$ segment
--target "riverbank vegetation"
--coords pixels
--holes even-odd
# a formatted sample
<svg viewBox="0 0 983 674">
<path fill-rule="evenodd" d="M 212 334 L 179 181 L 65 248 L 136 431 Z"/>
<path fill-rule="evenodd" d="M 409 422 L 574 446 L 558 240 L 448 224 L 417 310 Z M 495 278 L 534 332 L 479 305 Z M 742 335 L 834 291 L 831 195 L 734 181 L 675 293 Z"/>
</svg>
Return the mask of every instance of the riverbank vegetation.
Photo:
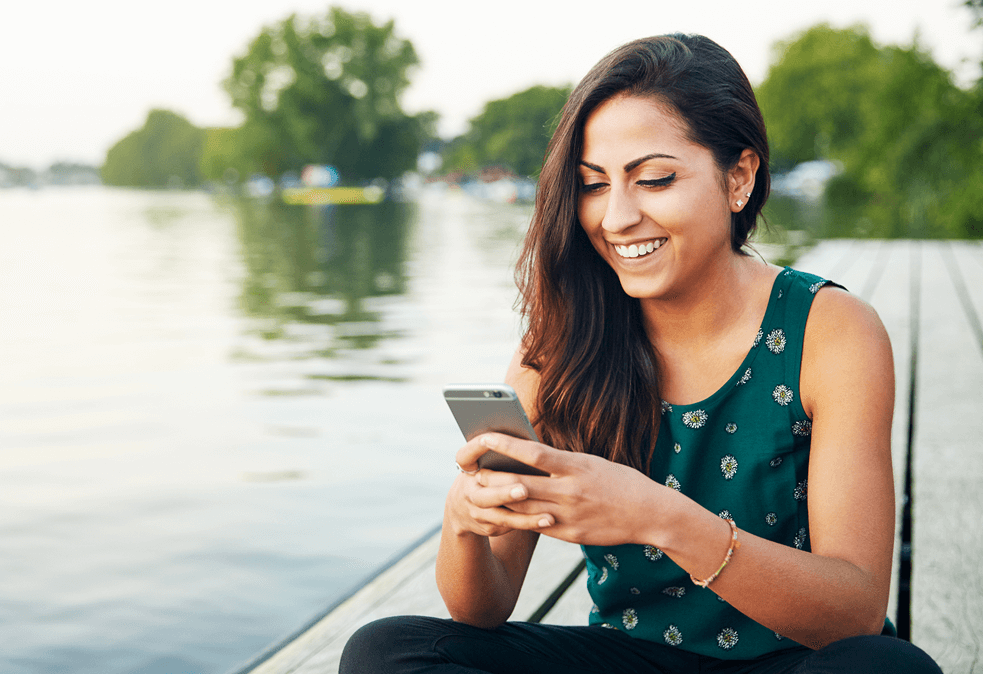
<svg viewBox="0 0 983 674">
<path fill-rule="evenodd" d="M 234 107 L 241 111 L 245 122 L 237 128 L 199 129 L 175 113 L 153 110 L 143 128 L 128 135 L 109 151 L 102 175 L 107 184 L 157 187 L 239 182 L 256 173 L 275 179 L 297 175 L 308 164 L 333 165 L 343 181 L 358 184 L 379 178 L 394 179 L 415 168 L 422 149 L 441 153 L 441 171 L 455 181 L 467 176 L 536 176 L 545 153 L 547 143 L 570 87 L 535 86 L 486 104 L 461 136 L 446 141 L 435 137 L 437 113 L 406 114 L 399 101 L 419 60 L 411 42 L 398 36 L 392 21 L 377 26 L 368 15 L 332 8 L 319 17 L 292 16 L 264 28 L 233 63 L 224 85 Z M 756 90 L 770 134 L 773 172 L 780 174 L 808 162 L 822 161 L 829 172 L 816 196 L 822 203 L 822 216 L 813 226 L 815 236 L 983 237 L 983 93 L 983 78 L 963 87 L 914 39 L 910 45 L 878 45 L 863 26 L 841 29 L 819 24 L 774 46 L 771 68 Z M 983 14 L 983 0 L 965 0 L 979 28 Z"/>
</svg>

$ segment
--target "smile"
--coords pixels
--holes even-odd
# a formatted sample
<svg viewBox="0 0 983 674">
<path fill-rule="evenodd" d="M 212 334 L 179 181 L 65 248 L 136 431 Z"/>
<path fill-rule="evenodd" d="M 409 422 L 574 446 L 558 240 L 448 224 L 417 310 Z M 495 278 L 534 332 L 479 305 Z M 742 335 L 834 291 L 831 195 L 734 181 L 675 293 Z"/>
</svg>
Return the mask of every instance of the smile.
<svg viewBox="0 0 983 674">
<path fill-rule="evenodd" d="M 646 255 L 660 248 L 667 240 L 666 238 L 661 238 L 641 244 L 634 244 L 626 246 L 622 245 L 617 245 L 613 246 L 618 255 L 624 258 L 634 258 Z"/>
</svg>

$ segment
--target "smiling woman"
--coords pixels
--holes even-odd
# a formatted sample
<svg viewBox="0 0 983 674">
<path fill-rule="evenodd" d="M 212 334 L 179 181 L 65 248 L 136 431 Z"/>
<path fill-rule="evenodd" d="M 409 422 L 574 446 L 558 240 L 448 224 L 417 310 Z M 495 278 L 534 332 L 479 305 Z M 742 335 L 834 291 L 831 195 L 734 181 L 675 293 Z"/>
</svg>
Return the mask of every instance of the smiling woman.
<svg viewBox="0 0 983 674">
<path fill-rule="evenodd" d="M 763 122 L 747 78 L 728 52 L 702 36 L 670 35 L 630 42 L 599 62 L 571 94 L 549 148 L 518 273 L 527 330 L 506 375 L 530 414 L 542 444 L 492 432 L 473 439 L 456 453 L 461 472 L 447 495 L 437 569 L 437 584 L 452 620 L 395 617 L 367 625 L 353 636 L 342 659 L 340 672 L 692 672 L 940 672 L 928 656 L 909 643 L 885 635 L 893 629 L 886 618 L 895 514 L 889 437 L 894 398 L 892 350 L 881 322 L 870 307 L 827 280 L 750 256 L 745 245 L 769 192 L 768 151 Z M 582 545 L 593 603 L 588 626 L 549 626 L 508 621 L 540 534 Z M 538 468 L 547 475 L 519 475 L 478 468 L 478 458 L 491 449 Z M 850 401 L 865 400 L 865 415 L 857 415 Z"/>
</svg>

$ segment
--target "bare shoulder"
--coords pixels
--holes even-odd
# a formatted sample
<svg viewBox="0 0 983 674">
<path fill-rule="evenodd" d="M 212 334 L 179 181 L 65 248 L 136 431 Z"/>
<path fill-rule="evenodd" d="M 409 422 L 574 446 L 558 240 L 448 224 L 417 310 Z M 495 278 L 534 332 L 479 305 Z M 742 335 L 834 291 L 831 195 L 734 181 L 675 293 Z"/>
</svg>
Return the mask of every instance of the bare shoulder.
<svg viewBox="0 0 983 674">
<path fill-rule="evenodd" d="M 801 370 L 802 395 L 806 412 L 812 416 L 810 408 L 821 398 L 829 396 L 845 396 L 867 386 L 891 389 L 887 392 L 893 401 L 893 355 L 887 331 L 873 307 L 845 290 L 829 286 L 821 289 L 816 295 L 806 323 Z"/>
<path fill-rule="evenodd" d="M 524 348 L 520 345 L 516 350 L 508 367 L 505 380 L 516 392 L 526 412 L 533 418 L 536 414 L 536 403 L 540 379 L 539 371 L 523 366 Z"/>
</svg>

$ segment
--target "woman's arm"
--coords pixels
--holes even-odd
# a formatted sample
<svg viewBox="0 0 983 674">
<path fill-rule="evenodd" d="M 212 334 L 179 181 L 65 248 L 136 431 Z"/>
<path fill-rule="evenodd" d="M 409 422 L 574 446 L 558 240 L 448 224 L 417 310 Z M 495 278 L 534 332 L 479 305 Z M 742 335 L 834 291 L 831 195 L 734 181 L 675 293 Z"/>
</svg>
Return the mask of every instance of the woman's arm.
<svg viewBox="0 0 983 674">
<path fill-rule="evenodd" d="M 808 479 L 811 553 L 739 532 L 740 548 L 710 589 L 753 619 L 783 635 L 814 648 L 848 636 L 880 632 L 883 625 L 890 581 L 894 520 L 894 503 L 890 448 L 890 431 L 894 400 L 893 363 L 888 337 L 875 313 L 868 306 L 841 290 L 825 289 L 817 294 L 807 323 L 800 388 L 804 407 L 814 420 Z M 593 456 L 565 453 L 545 446 L 491 434 L 480 441 L 552 474 L 549 478 L 530 476 L 493 476 L 488 483 L 498 489 L 517 482 L 528 488 L 529 498 L 510 507 L 523 514 L 549 514 L 556 524 L 539 530 L 548 535 L 587 545 L 646 543 L 657 546 L 696 578 L 707 578 L 717 570 L 731 542 L 730 525 L 684 495 L 655 482 L 629 468 Z M 509 526 L 517 512 L 495 512 L 497 525 Z"/>
<path fill-rule="evenodd" d="M 513 526 L 520 517 L 524 529 L 516 529 L 491 522 L 489 518 L 505 510 L 504 506 L 525 499 L 528 495 L 525 486 L 509 482 L 497 488 L 487 486 L 490 471 L 479 471 L 474 475 L 460 473 L 447 496 L 436 570 L 439 591 L 453 619 L 480 627 L 493 628 L 506 621 L 515 607 L 539 534 L 527 528 L 537 516 L 514 516 Z M 538 379 L 536 372 L 521 367 L 521 351 L 517 351 L 505 379 L 516 391 L 527 410 L 531 408 Z M 477 468 L 473 461 L 487 450 L 476 442 L 469 442 L 457 455 L 458 463 L 465 471 Z M 473 498 L 480 489 L 480 499 Z"/>
</svg>

